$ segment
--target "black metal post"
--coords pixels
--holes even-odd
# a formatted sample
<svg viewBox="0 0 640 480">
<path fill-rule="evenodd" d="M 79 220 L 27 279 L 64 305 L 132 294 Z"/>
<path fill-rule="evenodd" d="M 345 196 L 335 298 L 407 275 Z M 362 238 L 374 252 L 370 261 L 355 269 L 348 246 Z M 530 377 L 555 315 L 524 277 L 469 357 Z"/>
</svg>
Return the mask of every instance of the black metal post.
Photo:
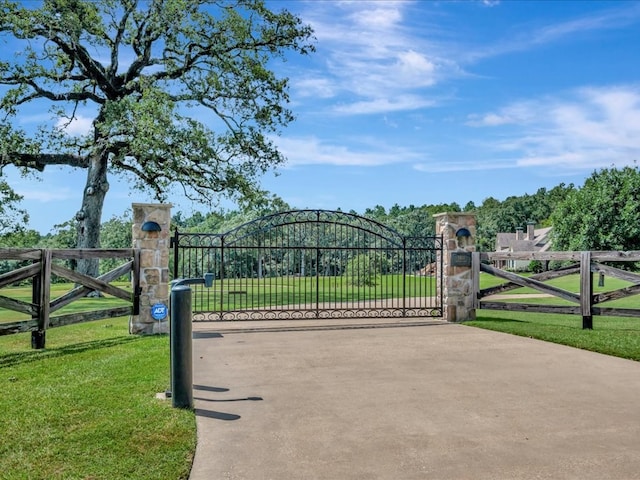
<svg viewBox="0 0 640 480">
<path fill-rule="evenodd" d="M 193 380 L 192 357 L 192 292 L 190 287 L 185 285 L 175 285 L 171 291 L 170 343 L 171 357 L 171 389 L 172 407 L 193 409 Z"/>
<path fill-rule="evenodd" d="M 173 282 L 170 301 L 171 314 L 170 319 L 170 346 L 171 368 L 171 389 L 172 407 L 177 408 L 184 408 L 193 409 L 193 392 L 192 327 L 192 291 L 188 285 L 195 284 L 203 284 L 207 288 L 211 288 L 214 280 L 214 274 L 208 273 L 202 278 L 178 279 Z"/>
</svg>

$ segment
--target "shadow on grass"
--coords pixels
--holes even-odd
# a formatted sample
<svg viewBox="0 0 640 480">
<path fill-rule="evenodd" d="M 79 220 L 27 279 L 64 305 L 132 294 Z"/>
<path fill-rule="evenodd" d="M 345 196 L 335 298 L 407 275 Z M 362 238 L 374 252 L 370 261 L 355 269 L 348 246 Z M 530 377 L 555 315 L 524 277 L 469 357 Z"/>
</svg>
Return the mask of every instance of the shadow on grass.
<svg viewBox="0 0 640 480">
<path fill-rule="evenodd" d="M 552 332 L 590 332 L 593 330 L 583 330 L 579 324 L 572 324 L 541 323 L 524 320 L 501 318 L 477 318 L 476 320 L 464 322 L 467 325 L 485 329 L 534 338 L 545 339 L 548 334 Z"/>
<path fill-rule="evenodd" d="M 0 354 L 0 368 L 13 366 L 32 362 L 48 358 L 52 358 L 80 353 L 90 350 L 102 349 L 130 343 L 142 340 L 144 338 L 140 336 L 127 335 L 127 336 L 116 337 L 107 339 L 84 342 L 55 348 L 51 348 L 6 354 Z"/>
<path fill-rule="evenodd" d="M 514 319 L 506 318 L 479 317 L 476 318 L 476 319 L 464 322 L 464 323 L 469 324 L 488 322 L 495 323 L 502 323 L 506 324 L 509 323 L 526 324 L 531 323 L 530 321 Z"/>
</svg>

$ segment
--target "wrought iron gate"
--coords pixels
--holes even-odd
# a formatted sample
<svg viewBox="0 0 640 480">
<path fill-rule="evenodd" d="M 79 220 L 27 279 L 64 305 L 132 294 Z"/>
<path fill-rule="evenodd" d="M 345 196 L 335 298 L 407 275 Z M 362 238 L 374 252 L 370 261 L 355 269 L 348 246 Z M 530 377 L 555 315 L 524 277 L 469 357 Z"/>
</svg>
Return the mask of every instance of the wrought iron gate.
<svg viewBox="0 0 640 480">
<path fill-rule="evenodd" d="M 360 317 L 442 317 L 442 293 L 437 289 L 438 277 L 442 278 L 442 237 L 404 237 L 382 224 L 360 216 L 337 211 L 315 210 L 296 210 L 268 215 L 221 234 L 175 232 L 172 242 L 174 278 L 199 277 L 209 272 L 215 274 L 214 288 L 206 289 L 196 285 L 193 295 L 194 320 L 251 320 Z"/>
</svg>

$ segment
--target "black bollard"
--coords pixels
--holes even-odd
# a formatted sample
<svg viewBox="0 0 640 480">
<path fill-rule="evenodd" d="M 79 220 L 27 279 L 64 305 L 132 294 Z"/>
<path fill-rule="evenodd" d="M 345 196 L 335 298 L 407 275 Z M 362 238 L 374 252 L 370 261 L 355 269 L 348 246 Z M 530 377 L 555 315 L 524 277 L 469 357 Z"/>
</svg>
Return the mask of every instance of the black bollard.
<svg viewBox="0 0 640 480">
<path fill-rule="evenodd" d="M 193 385 L 192 352 L 192 312 L 191 307 L 192 303 L 191 288 L 185 285 L 175 285 L 171 291 L 170 343 L 171 369 L 171 389 L 172 407 L 193 409 Z"/>
</svg>

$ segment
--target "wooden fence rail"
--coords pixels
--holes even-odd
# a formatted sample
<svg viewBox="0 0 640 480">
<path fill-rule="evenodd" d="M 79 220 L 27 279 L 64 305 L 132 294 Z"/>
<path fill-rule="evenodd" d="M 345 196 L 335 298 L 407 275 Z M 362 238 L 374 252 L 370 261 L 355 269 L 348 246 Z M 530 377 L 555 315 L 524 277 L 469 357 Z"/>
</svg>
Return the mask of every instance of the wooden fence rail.
<svg viewBox="0 0 640 480">
<path fill-rule="evenodd" d="M 597 306 L 605 302 L 629 297 L 640 293 L 640 275 L 605 264 L 605 262 L 640 262 L 640 251 L 588 251 L 584 252 L 512 252 L 472 253 L 472 273 L 474 281 L 474 308 L 483 309 L 551 313 L 574 314 L 583 316 L 583 329 L 593 329 L 593 315 L 640 317 L 640 308 L 622 308 Z M 526 277 L 494 267 L 489 263 L 508 260 L 577 262 L 559 269 L 547 271 Z M 541 293 L 565 300 L 576 305 L 544 305 L 528 303 L 496 301 L 490 297 L 523 287 L 529 287 Z M 604 293 L 594 294 L 592 276 L 596 273 L 630 282 L 631 286 Z M 549 280 L 572 274 L 580 274 L 579 292 L 572 292 L 544 283 Z M 503 284 L 481 290 L 478 285 L 481 271 L 507 281 Z"/>
<path fill-rule="evenodd" d="M 32 344 L 42 349 L 47 328 L 138 313 L 140 252 L 135 249 L 0 249 L 0 260 L 10 260 L 31 263 L 0 275 L 0 288 L 31 279 L 32 291 L 32 301 L 28 302 L 6 296 L 0 295 L 0 307 L 28 315 L 30 320 L 0 324 L 0 335 L 32 331 Z M 56 316 L 51 314 L 94 291 L 99 291 L 127 301 L 132 305 Z M 96 278 L 81 274 L 54 262 L 81 259 L 129 259 L 124 264 Z M 51 299 L 51 278 L 53 274 L 77 285 L 62 296 Z M 113 281 L 131 272 L 132 292 L 110 284 Z"/>
</svg>

